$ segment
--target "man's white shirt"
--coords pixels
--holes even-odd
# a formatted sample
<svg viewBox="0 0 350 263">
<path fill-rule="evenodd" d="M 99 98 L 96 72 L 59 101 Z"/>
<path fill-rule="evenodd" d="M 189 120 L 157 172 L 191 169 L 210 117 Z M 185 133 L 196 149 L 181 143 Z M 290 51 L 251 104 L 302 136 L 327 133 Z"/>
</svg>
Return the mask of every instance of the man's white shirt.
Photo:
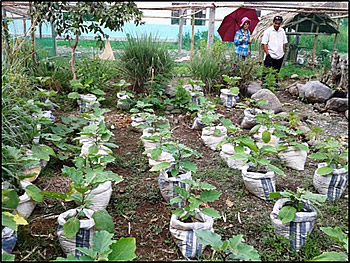
<svg viewBox="0 0 350 263">
<path fill-rule="evenodd" d="M 284 53 L 283 48 L 283 44 L 284 44 L 288 43 L 284 29 L 280 27 L 278 31 L 275 30 L 273 26 L 270 26 L 264 33 L 261 43 L 263 44 L 267 44 L 268 51 L 270 55 L 273 59 L 279 59 L 283 57 Z"/>
</svg>

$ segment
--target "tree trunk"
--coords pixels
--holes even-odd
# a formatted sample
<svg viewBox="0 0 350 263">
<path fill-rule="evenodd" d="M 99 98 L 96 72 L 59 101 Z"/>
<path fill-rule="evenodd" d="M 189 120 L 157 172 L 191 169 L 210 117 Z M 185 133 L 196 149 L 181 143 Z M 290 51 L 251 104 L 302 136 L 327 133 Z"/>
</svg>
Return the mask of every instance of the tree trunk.
<svg viewBox="0 0 350 263">
<path fill-rule="evenodd" d="M 71 55 L 71 60 L 69 61 L 69 65 L 70 64 L 73 76 L 73 80 L 76 80 L 75 68 L 74 68 L 75 52 L 78 42 L 79 38 L 79 35 L 77 34 L 76 33 L 75 42 L 73 46 L 71 46 L 72 50 Z"/>
</svg>

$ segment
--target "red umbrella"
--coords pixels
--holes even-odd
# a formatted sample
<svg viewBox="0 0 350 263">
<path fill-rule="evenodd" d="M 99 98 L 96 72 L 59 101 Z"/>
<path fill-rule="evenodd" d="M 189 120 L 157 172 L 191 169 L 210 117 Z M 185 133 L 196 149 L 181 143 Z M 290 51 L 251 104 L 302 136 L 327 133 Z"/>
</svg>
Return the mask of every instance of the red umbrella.
<svg viewBox="0 0 350 263">
<path fill-rule="evenodd" d="M 218 30 L 218 32 L 222 39 L 222 41 L 225 41 L 234 42 L 234 38 L 236 31 L 240 29 L 240 27 L 241 19 L 245 17 L 249 18 L 250 20 L 249 30 L 251 34 L 258 23 L 259 21 L 257 14 L 255 9 L 243 8 L 238 8 L 233 12 L 225 17 L 220 26 Z"/>
</svg>

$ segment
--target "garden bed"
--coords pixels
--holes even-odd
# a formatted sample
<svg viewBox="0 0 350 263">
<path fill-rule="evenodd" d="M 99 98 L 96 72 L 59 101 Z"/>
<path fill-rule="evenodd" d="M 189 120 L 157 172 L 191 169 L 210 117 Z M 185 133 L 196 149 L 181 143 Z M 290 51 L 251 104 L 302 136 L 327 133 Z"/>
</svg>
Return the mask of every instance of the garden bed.
<svg viewBox="0 0 350 263">
<path fill-rule="evenodd" d="M 199 178 L 217 187 L 222 193 L 219 200 L 214 203 L 213 207 L 221 212 L 222 218 L 214 221 L 215 232 L 226 238 L 242 233 L 246 242 L 257 250 L 263 261 L 282 260 L 309 260 L 322 251 L 340 251 L 335 241 L 324 237 L 319 229 L 320 226 L 340 227 L 348 229 L 348 188 L 339 202 L 330 202 L 320 208 L 324 217 L 318 218 L 317 225 L 309 237 L 306 244 L 299 253 L 288 252 L 288 241 L 275 235 L 269 217 L 275 201 L 264 201 L 249 193 L 244 186 L 240 170 L 228 168 L 217 152 L 210 150 L 202 144 L 200 131 L 190 129 L 191 121 L 176 122 L 180 114 L 170 114 L 166 116 L 170 121 L 174 139 L 200 152 L 203 156 L 193 160 L 197 165 L 197 173 L 193 175 L 195 179 Z M 115 227 L 115 240 L 124 237 L 136 237 L 136 261 L 169 261 L 179 259 L 184 259 L 171 237 L 169 230 L 169 222 L 171 215 L 171 208 L 161 196 L 157 182 L 158 172 L 150 172 L 146 156 L 142 155 L 143 148 L 139 139 L 141 135 L 130 128 L 130 114 L 113 110 L 106 115 L 108 126 L 114 125 L 112 140 L 120 147 L 112 151 L 118 156 L 115 163 L 107 168 L 123 177 L 125 181 L 113 186 L 113 192 L 107 211 L 112 216 Z M 52 260 L 64 256 L 56 235 L 57 218 L 47 217 L 37 218 L 44 215 L 53 216 L 75 206 L 71 203 L 46 199 L 44 203 L 38 205 L 28 220 L 29 224 L 19 228 L 17 244 L 13 252 L 17 260 L 42 261 Z M 320 113 L 314 110 L 311 104 L 307 104 L 293 98 L 287 91 L 281 90 L 277 94 L 286 112 L 295 111 L 300 115 L 302 120 L 324 129 L 323 137 L 338 134 L 342 142 L 347 144 L 348 137 L 348 122 L 343 113 Z M 312 182 L 312 177 L 317 166 L 317 161 L 307 158 L 304 171 L 297 171 L 284 167 L 286 177 L 276 176 L 276 191 L 282 191 L 287 189 L 295 192 L 298 186 L 315 192 Z M 37 181 L 37 185 L 42 189 L 66 192 L 69 184 L 64 180 L 57 179 L 63 164 L 59 163 L 49 164 Z M 225 108 L 219 105 L 216 110 L 238 126 L 243 116 L 243 108 Z M 211 248 L 207 247 L 203 256 L 208 256 Z M 287 82 L 280 86 L 288 86 Z"/>
</svg>

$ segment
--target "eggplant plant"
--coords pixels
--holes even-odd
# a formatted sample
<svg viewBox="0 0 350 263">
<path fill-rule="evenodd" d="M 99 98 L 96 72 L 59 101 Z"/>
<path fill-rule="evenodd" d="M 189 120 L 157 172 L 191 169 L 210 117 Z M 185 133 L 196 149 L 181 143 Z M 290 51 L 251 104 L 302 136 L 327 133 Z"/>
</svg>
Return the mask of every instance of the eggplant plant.
<svg viewBox="0 0 350 263">
<path fill-rule="evenodd" d="M 236 160 L 240 160 L 254 167 L 256 171 L 266 170 L 267 168 L 276 173 L 280 175 L 285 176 L 284 172 L 276 166 L 271 163 L 271 160 L 267 159 L 267 157 L 273 155 L 277 154 L 277 148 L 270 145 L 265 145 L 260 148 L 257 146 L 252 138 L 245 136 L 240 138 L 240 141 L 243 146 L 237 147 L 235 154 L 230 157 Z M 244 146 L 246 146 L 252 151 L 248 154 L 244 152 Z"/>
<path fill-rule="evenodd" d="M 170 204 L 177 203 L 185 200 L 185 208 L 178 208 L 172 213 L 180 217 L 180 221 L 184 221 L 189 217 L 194 223 L 195 214 L 197 209 L 204 214 L 215 218 L 219 218 L 221 217 L 218 211 L 213 208 L 207 206 L 207 202 L 213 202 L 219 199 L 221 192 L 215 191 L 216 187 L 208 183 L 202 182 L 201 183 L 199 179 L 196 180 L 186 179 L 180 181 L 191 186 L 190 192 L 188 192 L 184 189 L 175 185 L 174 190 L 180 195 L 175 197 L 170 200 Z M 204 203 L 207 207 L 203 207 Z"/>
<path fill-rule="evenodd" d="M 349 248 L 348 243 L 348 235 L 343 232 L 340 227 L 333 227 L 335 228 L 329 227 L 322 227 L 319 229 L 325 233 L 325 234 L 339 243 L 342 247 L 348 253 Z M 313 258 L 312 261 L 348 261 L 348 255 L 343 252 L 323 252 L 322 254 Z"/>
<path fill-rule="evenodd" d="M 295 217 L 297 212 L 302 212 L 305 205 L 305 201 L 308 201 L 312 203 L 314 208 L 317 210 L 317 207 L 314 205 L 319 205 L 327 200 L 327 195 L 315 194 L 311 192 L 301 188 L 297 188 L 297 192 L 295 193 L 289 190 L 286 190 L 282 192 L 273 192 L 268 195 L 272 199 L 274 198 L 285 197 L 290 199 L 279 212 L 280 219 L 283 225 L 292 221 L 293 221 Z"/>
<path fill-rule="evenodd" d="M 202 155 L 195 150 L 178 142 L 169 141 L 164 143 L 158 151 L 159 155 L 161 154 L 161 150 L 169 153 L 173 156 L 175 161 L 173 163 L 167 162 L 163 162 L 152 167 L 149 171 L 158 171 L 163 169 L 167 169 L 171 167 L 171 175 L 175 177 L 179 174 L 181 170 L 196 172 L 196 164 L 187 159 L 193 156 L 199 157 Z M 156 156 L 152 156 L 152 158 L 154 157 Z"/>
<path fill-rule="evenodd" d="M 254 247 L 247 244 L 243 243 L 243 236 L 244 235 L 240 234 L 233 236 L 227 240 L 223 241 L 220 235 L 212 232 L 208 230 L 194 230 L 194 232 L 199 239 L 200 243 L 204 245 L 210 245 L 213 251 L 210 261 L 216 260 L 223 261 L 233 260 L 242 261 L 261 261 L 260 257 L 258 253 Z"/>
<path fill-rule="evenodd" d="M 343 146 L 340 142 L 332 138 L 328 138 L 324 141 L 320 142 L 315 146 L 316 151 L 308 157 L 316 160 L 326 162 L 327 164 L 326 166 L 318 168 L 316 173 L 319 175 L 325 175 L 330 174 L 336 169 L 340 167 L 344 167 L 347 172 L 348 168 L 348 149 Z"/>
<path fill-rule="evenodd" d="M 136 258 L 136 253 L 135 255 L 136 247 L 136 239 L 132 237 L 126 237 L 128 238 L 121 237 L 118 241 L 113 239 L 113 233 L 110 233 L 104 230 L 96 232 L 98 233 L 92 238 L 93 244 L 91 248 L 77 247 L 76 249 L 84 253 L 86 256 L 80 256 L 78 260 L 73 254 L 68 254 L 66 258 L 57 257 L 55 261 L 130 261 Z"/>
</svg>

